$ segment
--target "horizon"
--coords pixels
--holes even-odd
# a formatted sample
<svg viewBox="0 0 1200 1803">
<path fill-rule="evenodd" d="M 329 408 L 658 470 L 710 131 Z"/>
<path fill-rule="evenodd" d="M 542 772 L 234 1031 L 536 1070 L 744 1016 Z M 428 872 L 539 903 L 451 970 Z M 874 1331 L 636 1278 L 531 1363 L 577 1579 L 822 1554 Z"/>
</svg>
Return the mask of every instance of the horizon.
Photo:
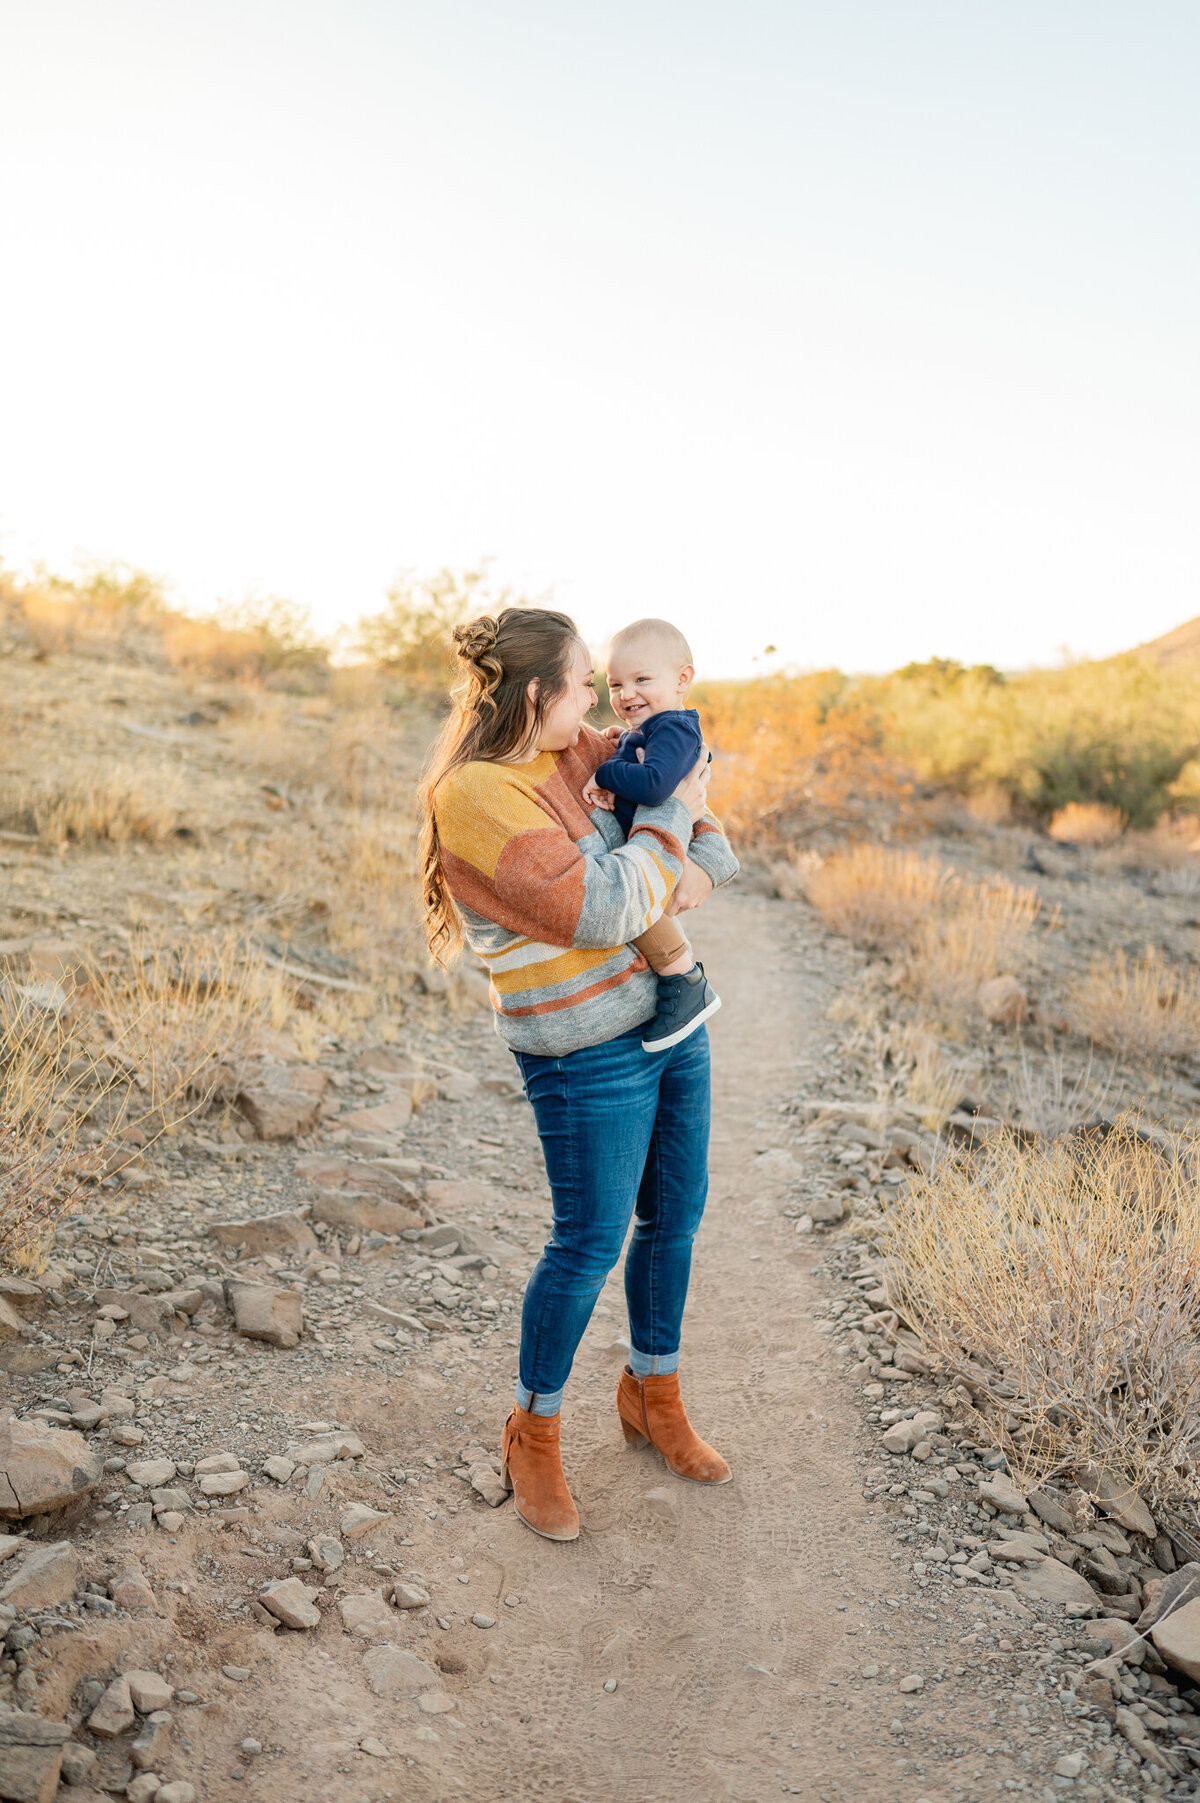
<svg viewBox="0 0 1200 1803">
<path fill-rule="evenodd" d="M 931 0 L 903 18 L 875 0 L 829 12 L 815 5 L 636 9 L 625 0 L 599 19 L 518 0 L 500 18 L 474 0 L 431 6 L 216 1 L 202 13 L 165 12 L 144 0 L 51 0 L 0 21 L 0 214 L 14 277 L 0 297 L 0 374 L 8 428 L 0 445 L 0 555 L 17 569 L 84 556 L 167 572 L 189 612 L 277 593 L 309 608 L 323 632 L 377 610 L 396 571 L 493 562 L 498 580 L 571 611 L 592 643 L 641 612 L 680 619 L 709 678 L 749 676 L 768 642 L 791 664 L 875 674 L 936 655 L 1013 670 L 1115 654 L 1194 618 L 1200 371 L 1193 331 L 1200 271 L 1195 224 L 1199 128 L 1189 91 L 1200 20 L 1164 0 L 1140 10 L 1014 7 L 988 20 Z"/>
</svg>

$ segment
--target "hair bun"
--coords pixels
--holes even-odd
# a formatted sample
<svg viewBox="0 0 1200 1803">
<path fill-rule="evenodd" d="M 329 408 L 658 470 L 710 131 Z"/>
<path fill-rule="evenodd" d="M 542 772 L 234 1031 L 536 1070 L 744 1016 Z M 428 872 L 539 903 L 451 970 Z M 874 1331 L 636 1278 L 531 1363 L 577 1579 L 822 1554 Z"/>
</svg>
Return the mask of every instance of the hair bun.
<svg viewBox="0 0 1200 1803">
<path fill-rule="evenodd" d="M 503 666 L 496 652 L 500 624 L 492 616 L 484 615 L 474 620 L 454 626 L 451 635 L 457 656 L 468 668 L 475 680 L 486 690 L 493 688 L 502 680 Z"/>
</svg>

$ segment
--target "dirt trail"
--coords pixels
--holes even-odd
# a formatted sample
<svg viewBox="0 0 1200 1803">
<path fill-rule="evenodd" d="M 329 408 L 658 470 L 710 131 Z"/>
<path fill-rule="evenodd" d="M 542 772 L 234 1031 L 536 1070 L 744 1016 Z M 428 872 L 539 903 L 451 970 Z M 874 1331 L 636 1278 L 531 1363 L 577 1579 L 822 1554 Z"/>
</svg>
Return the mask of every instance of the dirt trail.
<svg viewBox="0 0 1200 1803">
<path fill-rule="evenodd" d="M 509 1797 L 568 1803 L 750 1803 L 772 1795 L 865 1799 L 992 1795 L 1002 1776 L 995 1759 L 964 1758 L 950 1790 L 913 1763 L 888 1730 L 903 1703 L 895 1675 L 947 1661 L 932 1646 L 945 1624 L 880 1602 L 897 1587 L 890 1542 L 863 1502 L 854 1452 L 860 1424 L 834 1378 L 827 1344 L 808 1318 L 819 1284 L 808 1273 L 821 1254 L 755 1192 L 754 1154 L 783 1140 L 778 1105 L 796 1089 L 796 1059 L 819 1057 L 830 978 L 804 970 L 783 942 L 785 911 L 751 895 L 718 895 L 694 922 L 696 942 L 726 1000 L 714 1029 L 715 1096 L 712 1198 L 698 1247 L 685 1333 L 684 1384 L 697 1423 L 732 1460 L 735 1483 L 711 1492 L 674 1480 L 654 1453 L 624 1448 L 612 1399 L 621 1357 L 606 1343 L 624 1316 L 618 1269 L 582 1349 L 564 1411 L 564 1455 L 585 1528 L 573 1546 L 552 1548 L 523 1530 L 509 1509 L 460 1515 L 440 1540 L 442 1557 L 458 1548 L 473 1605 L 497 1616 L 497 1628 L 410 1643 L 425 1657 L 444 1656 L 451 1638 L 463 1670 L 449 1679 L 458 1709 L 427 1722 L 405 1704 L 383 1709 L 364 1693 L 349 1643 L 339 1638 L 331 1662 L 319 1640 L 282 1635 L 267 1709 L 284 1752 L 258 1794 L 351 1797 Z M 389 1778 L 327 1763 L 347 1747 L 346 1714 L 355 1733 L 378 1732 L 410 1762 L 398 1789 Z M 964 1755 L 976 1737 L 943 1695 L 940 1728 Z M 872 1684 L 857 1674 L 871 1660 L 894 1674 Z M 986 1786 L 964 1776 L 988 1765 Z"/>
</svg>

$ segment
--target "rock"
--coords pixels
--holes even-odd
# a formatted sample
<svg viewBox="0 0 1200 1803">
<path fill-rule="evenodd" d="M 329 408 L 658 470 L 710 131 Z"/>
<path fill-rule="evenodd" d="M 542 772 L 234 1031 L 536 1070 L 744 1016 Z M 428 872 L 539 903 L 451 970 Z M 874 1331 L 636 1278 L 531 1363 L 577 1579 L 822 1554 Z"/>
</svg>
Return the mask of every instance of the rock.
<svg viewBox="0 0 1200 1803">
<path fill-rule="evenodd" d="M 1079 1485 L 1093 1500 L 1098 1509 L 1129 1531 L 1140 1534 L 1153 1541 L 1157 1531 L 1153 1517 L 1137 1492 L 1125 1478 L 1100 1468 L 1088 1467 L 1078 1474 Z"/>
<path fill-rule="evenodd" d="M 1118 1618 L 1105 1618 L 1088 1622 L 1086 1630 L 1088 1637 L 1105 1643 L 1110 1649 L 1111 1653 L 1129 1665 L 1140 1666 L 1144 1660 L 1145 1644 L 1139 1632 L 1130 1624 Z"/>
<path fill-rule="evenodd" d="M 208 1228 L 209 1235 L 226 1247 L 242 1247 L 249 1255 L 307 1253 L 317 1248 L 319 1243 L 309 1224 L 296 1213 L 285 1212 L 249 1220 L 213 1224 Z"/>
<path fill-rule="evenodd" d="M 473 1625 L 482 1630 L 487 1630 L 495 1627 L 496 1619 L 482 1612 L 474 1612 L 471 1618 Z"/>
<path fill-rule="evenodd" d="M 130 1670 L 124 1674 L 129 1687 L 132 1703 L 140 1714 L 149 1714 L 158 1710 L 167 1710 L 174 1696 L 174 1688 L 157 1672 L 146 1670 Z"/>
<path fill-rule="evenodd" d="M 154 1803 L 196 1803 L 196 1790 L 194 1785 L 187 1781 L 177 1780 L 162 1785 L 155 1794 Z"/>
<path fill-rule="evenodd" d="M 17 1553 L 28 1549 L 31 1543 L 25 1535 L 16 1535 L 0 1534 L 0 1564 Z"/>
<path fill-rule="evenodd" d="M 896 1422 L 886 1430 L 881 1440 L 885 1450 L 895 1454 L 909 1453 L 932 1433 L 941 1433 L 945 1421 L 940 1413 L 930 1410 L 920 1410 L 911 1418 Z"/>
<path fill-rule="evenodd" d="M 362 1537 L 379 1524 L 393 1519 L 390 1513 L 375 1510 L 363 1504 L 352 1504 L 342 1514 L 339 1521 L 339 1531 L 345 1540 L 354 1541 Z"/>
<path fill-rule="evenodd" d="M 163 1710 L 155 1714 L 147 1721 L 129 1749 L 133 1765 L 140 1771 L 146 1771 L 163 1764 L 169 1748 L 171 1732 L 171 1718 Z"/>
<path fill-rule="evenodd" d="M 368 1592 L 345 1595 L 339 1599 L 338 1608 L 344 1631 L 377 1639 L 392 1634 L 396 1625 L 395 1616 L 385 1600 L 382 1587 Z"/>
<path fill-rule="evenodd" d="M 0 1715 L 0 1796 L 15 1803 L 54 1803 L 69 1730 L 65 1724 L 47 1721 L 35 1714 L 18 1709 L 5 1709 Z"/>
<path fill-rule="evenodd" d="M 162 1303 L 169 1306 L 175 1314 L 191 1317 L 199 1311 L 205 1299 L 203 1292 L 199 1287 L 175 1287 L 164 1292 L 160 1298 Z"/>
<path fill-rule="evenodd" d="M 295 1629 L 310 1629 L 319 1625 L 320 1615 L 313 1602 L 317 1593 L 304 1585 L 298 1577 L 275 1581 L 265 1586 L 259 1597 L 259 1603 L 286 1626 Z"/>
<path fill-rule="evenodd" d="M 291 1349 L 298 1345 L 303 1329 L 303 1299 L 298 1291 L 279 1289 L 267 1284 L 244 1282 L 226 1278 L 224 1285 L 226 1300 L 233 1313 L 236 1331 L 247 1337 L 265 1341 L 282 1349 Z"/>
<path fill-rule="evenodd" d="M 392 1590 L 392 1601 L 400 1610 L 409 1610 L 429 1606 L 431 1599 L 429 1593 L 418 1586 L 408 1583 L 397 1583 Z"/>
<path fill-rule="evenodd" d="M 140 1566 L 136 1564 L 129 1564 L 109 1585 L 110 1596 L 119 1608 L 129 1611 L 155 1608 L 154 1594 Z"/>
<path fill-rule="evenodd" d="M 191 1500 L 186 1491 L 178 1487 L 166 1487 L 152 1489 L 151 1498 L 156 1514 L 161 1514 L 165 1511 L 185 1512 L 191 1510 Z"/>
<path fill-rule="evenodd" d="M 266 1476 L 279 1485 L 284 1485 L 288 1483 L 296 1470 L 296 1465 L 292 1460 L 281 1455 L 275 1455 L 264 1461 L 263 1469 Z"/>
<path fill-rule="evenodd" d="M 1043 1535 L 1037 1537 L 1043 1543 L 1040 1547 L 1031 1539 L 1022 1534 L 1012 1534 L 999 1541 L 992 1542 L 988 1549 L 993 1559 L 1006 1560 L 1017 1563 L 1027 1562 L 1038 1563 L 1048 1554 L 1048 1543 Z"/>
<path fill-rule="evenodd" d="M 56 1607 L 69 1601 L 84 1582 L 84 1570 L 79 1554 L 70 1542 L 64 1541 L 38 1547 L 26 1555 L 20 1566 L 0 1589 L 0 1602 L 21 1610 Z"/>
<path fill-rule="evenodd" d="M 425 1218 L 424 1213 L 395 1198 L 365 1195 L 325 1195 L 313 1204 L 313 1218 L 334 1227 L 353 1232 L 378 1232 L 391 1235 L 397 1235 L 423 1225 Z"/>
<path fill-rule="evenodd" d="M 1028 997 L 1018 981 L 1012 975 L 1000 975 L 983 983 L 978 992 L 978 1003 L 984 1019 L 994 1024 L 1017 1025 L 1024 1023 L 1029 1011 Z"/>
<path fill-rule="evenodd" d="M 1167 1663 L 1183 1673 L 1194 1683 L 1200 1680 L 1200 1598 L 1192 1598 L 1156 1622 L 1150 1630 L 1150 1637 L 1155 1647 Z"/>
<path fill-rule="evenodd" d="M 340 1540 L 329 1534 L 323 1534 L 314 1537 L 307 1542 L 307 1551 L 314 1565 L 323 1572 L 337 1571 L 343 1564 L 345 1559 L 345 1550 Z"/>
<path fill-rule="evenodd" d="M 219 1472 L 200 1478 L 200 1488 L 203 1495 L 211 1497 L 218 1496 L 224 1497 L 238 1493 L 250 1483 L 250 1475 L 243 1470 L 238 1470 L 231 1472 Z"/>
<path fill-rule="evenodd" d="M 377 1075 L 410 1078 L 424 1075 L 413 1055 L 396 1046 L 382 1044 L 364 1049 L 356 1061 L 356 1067 L 365 1073 Z"/>
<path fill-rule="evenodd" d="M 11 1341 L 20 1337 L 26 1326 L 25 1319 L 4 1297 L 0 1295 L 0 1342 Z"/>
<path fill-rule="evenodd" d="M 99 1482 L 103 1472 L 103 1455 L 75 1431 L 51 1427 L 36 1421 L 12 1418 L 0 1421 L 0 1517 L 16 1517 L 55 1511 L 85 1495 Z"/>
<path fill-rule="evenodd" d="M 330 1463 L 340 1459 L 354 1459 L 364 1457 L 366 1448 L 358 1435 L 348 1431 L 339 1430 L 318 1435 L 308 1440 L 289 1443 L 286 1450 L 287 1456 L 300 1465 L 310 1466 Z"/>
<path fill-rule="evenodd" d="M 150 1501 L 134 1503 L 125 1513 L 124 1522 L 125 1527 L 130 1530 L 142 1530 L 150 1527 L 153 1519 L 153 1506 Z"/>
<path fill-rule="evenodd" d="M 88 1718 L 88 1727 L 92 1733 L 100 1737 L 111 1739 L 123 1734 L 134 1724 L 135 1715 L 129 1686 L 125 1676 L 118 1676 L 111 1681 Z"/>
<path fill-rule="evenodd" d="M 367 1736 L 358 1743 L 360 1751 L 372 1757 L 386 1759 L 391 1757 L 390 1749 L 379 1739 L 374 1736 Z"/>
<path fill-rule="evenodd" d="M 249 1679 L 252 1675 L 249 1668 L 245 1668 L 229 1663 L 224 1663 L 221 1667 L 222 1674 L 232 1682 L 243 1682 Z"/>
<path fill-rule="evenodd" d="M 81 1744 L 69 1740 L 64 1743 L 62 1750 L 62 1779 L 66 1784 L 75 1786 L 84 1785 L 96 1763 L 96 1755 L 93 1750 Z"/>
<path fill-rule="evenodd" d="M 321 1096 L 299 1089 L 272 1089 L 264 1087 L 248 1087 L 237 1096 L 236 1106 L 253 1127 L 258 1138 L 264 1141 L 284 1141 L 312 1131 L 321 1119 Z"/>
<path fill-rule="evenodd" d="M 413 1109 L 411 1093 L 401 1093 L 397 1098 L 381 1105 L 356 1109 L 338 1116 L 338 1126 L 369 1134 L 377 1133 L 387 1138 L 402 1133 L 411 1117 Z"/>
<path fill-rule="evenodd" d="M 100 1288 L 94 1295 L 98 1306 L 117 1305 L 126 1311 L 130 1329 L 158 1338 L 165 1338 L 170 1335 L 175 1313 L 173 1304 L 167 1295 L 161 1293 L 151 1295 Z"/>
<path fill-rule="evenodd" d="M 494 1211 L 497 1203 L 497 1193 L 491 1186 L 475 1180 L 433 1180 L 426 1183 L 424 1192 L 426 1201 L 436 1213 L 443 1216 L 464 1213 Z"/>
<path fill-rule="evenodd" d="M 212 1474 L 233 1472 L 240 1470 L 240 1459 L 230 1451 L 210 1455 L 196 1462 L 194 1466 L 194 1474 L 197 1478 Z"/>
<path fill-rule="evenodd" d="M 1025 1514 L 1029 1506 L 1027 1497 L 1006 1474 L 997 1471 L 979 1485 L 980 1499 L 990 1503 L 997 1511 L 1015 1514 Z"/>
<path fill-rule="evenodd" d="M 298 1179 L 322 1187 L 322 1202 L 330 1192 L 348 1191 L 355 1195 L 364 1191 L 400 1202 L 415 1203 L 418 1194 L 409 1179 L 375 1161 L 352 1158 L 340 1152 L 321 1152 L 307 1155 L 297 1160 L 294 1167 L 294 1174 Z"/>
<path fill-rule="evenodd" d="M 507 1499 L 509 1492 L 499 1476 L 490 1465 L 479 1464 L 472 1467 L 470 1471 L 470 1481 L 473 1489 L 492 1508 L 501 1506 Z"/>
<path fill-rule="evenodd" d="M 443 1686 L 441 1674 L 412 1653 L 392 1645 L 381 1645 L 370 1649 L 364 1657 L 363 1666 L 369 1688 L 376 1696 L 386 1700 L 395 1700 L 401 1697 L 416 1697 L 425 1692 L 440 1691 Z"/>
<path fill-rule="evenodd" d="M 1168 1612 L 1180 1607 L 1200 1596 L 1200 1563 L 1189 1561 L 1174 1572 L 1157 1579 L 1148 1579 L 1143 1586 L 1144 1605 L 1136 1621 L 1136 1632 L 1144 1634 Z"/>
<path fill-rule="evenodd" d="M 1045 1488 L 1030 1491 L 1028 1500 L 1031 1510 L 1047 1525 L 1059 1533 L 1068 1536 L 1077 1532 L 1074 1518 L 1061 1500 Z"/>
<path fill-rule="evenodd" d="M 1013 1588 L 1019 1596 L 1036 1598 L 1062 1606 L 1094 1607 L 1099 1600 L 1086 1579 L 1072 1568 L 1051 1557 L 1047 1557 L 1036 1567 L 1024 1567 L 1013 1575 Z"/>
<path fill-rule="evenodd" d="M 1079 1777 L 1084 1768 L 1085 1762 L 1084 1755 L 1080 1752 L 1070 1752 L 1059 1757 L 1055 1763 L 1053 1770 L 1056 1775 L 1072 1779 Z"/>
<path fill-rule="evenodd" d="M 126 1476 L 129 1481 L 150 1489 L 167 1484 L 177 1476 L 177 1465 L 169 1457 L 149 1460 L 132 1462 L 126 1468 Z"/>
<path fill-rule="evenodd" d="M 124 1794 L 128 1803 L 152 1803 L 162 1785 L 162 1780 L 159 1774 L 149 1771 L 143 1771 L 126 1785 Z"/>
<path fill-rule="evenodd" d="M 924 1677 L 918 1673 L 910 1673 L 900 1680 L 897 1689 L 904 1694 L 914 1694 L 924 1689 Z"/>
<path fill-rule="evenodd" d="M 831 1195 L 814 1197 L 808 1202 L 806 1211 L 809 1219 L 816 1225 L 834 1225 L 841 1221 L 850 1211 L 850 1199 L 848 1190 L 841 1190 Z"/>
</svg>

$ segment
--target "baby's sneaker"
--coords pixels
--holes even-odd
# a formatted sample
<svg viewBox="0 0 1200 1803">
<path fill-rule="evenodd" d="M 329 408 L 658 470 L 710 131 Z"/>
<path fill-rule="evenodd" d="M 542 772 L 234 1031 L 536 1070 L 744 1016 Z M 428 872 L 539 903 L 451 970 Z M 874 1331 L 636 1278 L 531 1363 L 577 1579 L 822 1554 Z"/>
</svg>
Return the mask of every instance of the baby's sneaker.
<svg viewBox="0 0 1200 1803">
<path fill-rule="evenodd" d="M 691 971 L 679 976 L 659 977 L 657 1011 L 654 1019 L 643 1035 L 642 1048 L 649 1052 L 660 1052 L 671 1048 L 686 1038 L 721 1007 L 721 1000 L 706 979 L 702 965 L 697 963 Z"/>
</svg>

